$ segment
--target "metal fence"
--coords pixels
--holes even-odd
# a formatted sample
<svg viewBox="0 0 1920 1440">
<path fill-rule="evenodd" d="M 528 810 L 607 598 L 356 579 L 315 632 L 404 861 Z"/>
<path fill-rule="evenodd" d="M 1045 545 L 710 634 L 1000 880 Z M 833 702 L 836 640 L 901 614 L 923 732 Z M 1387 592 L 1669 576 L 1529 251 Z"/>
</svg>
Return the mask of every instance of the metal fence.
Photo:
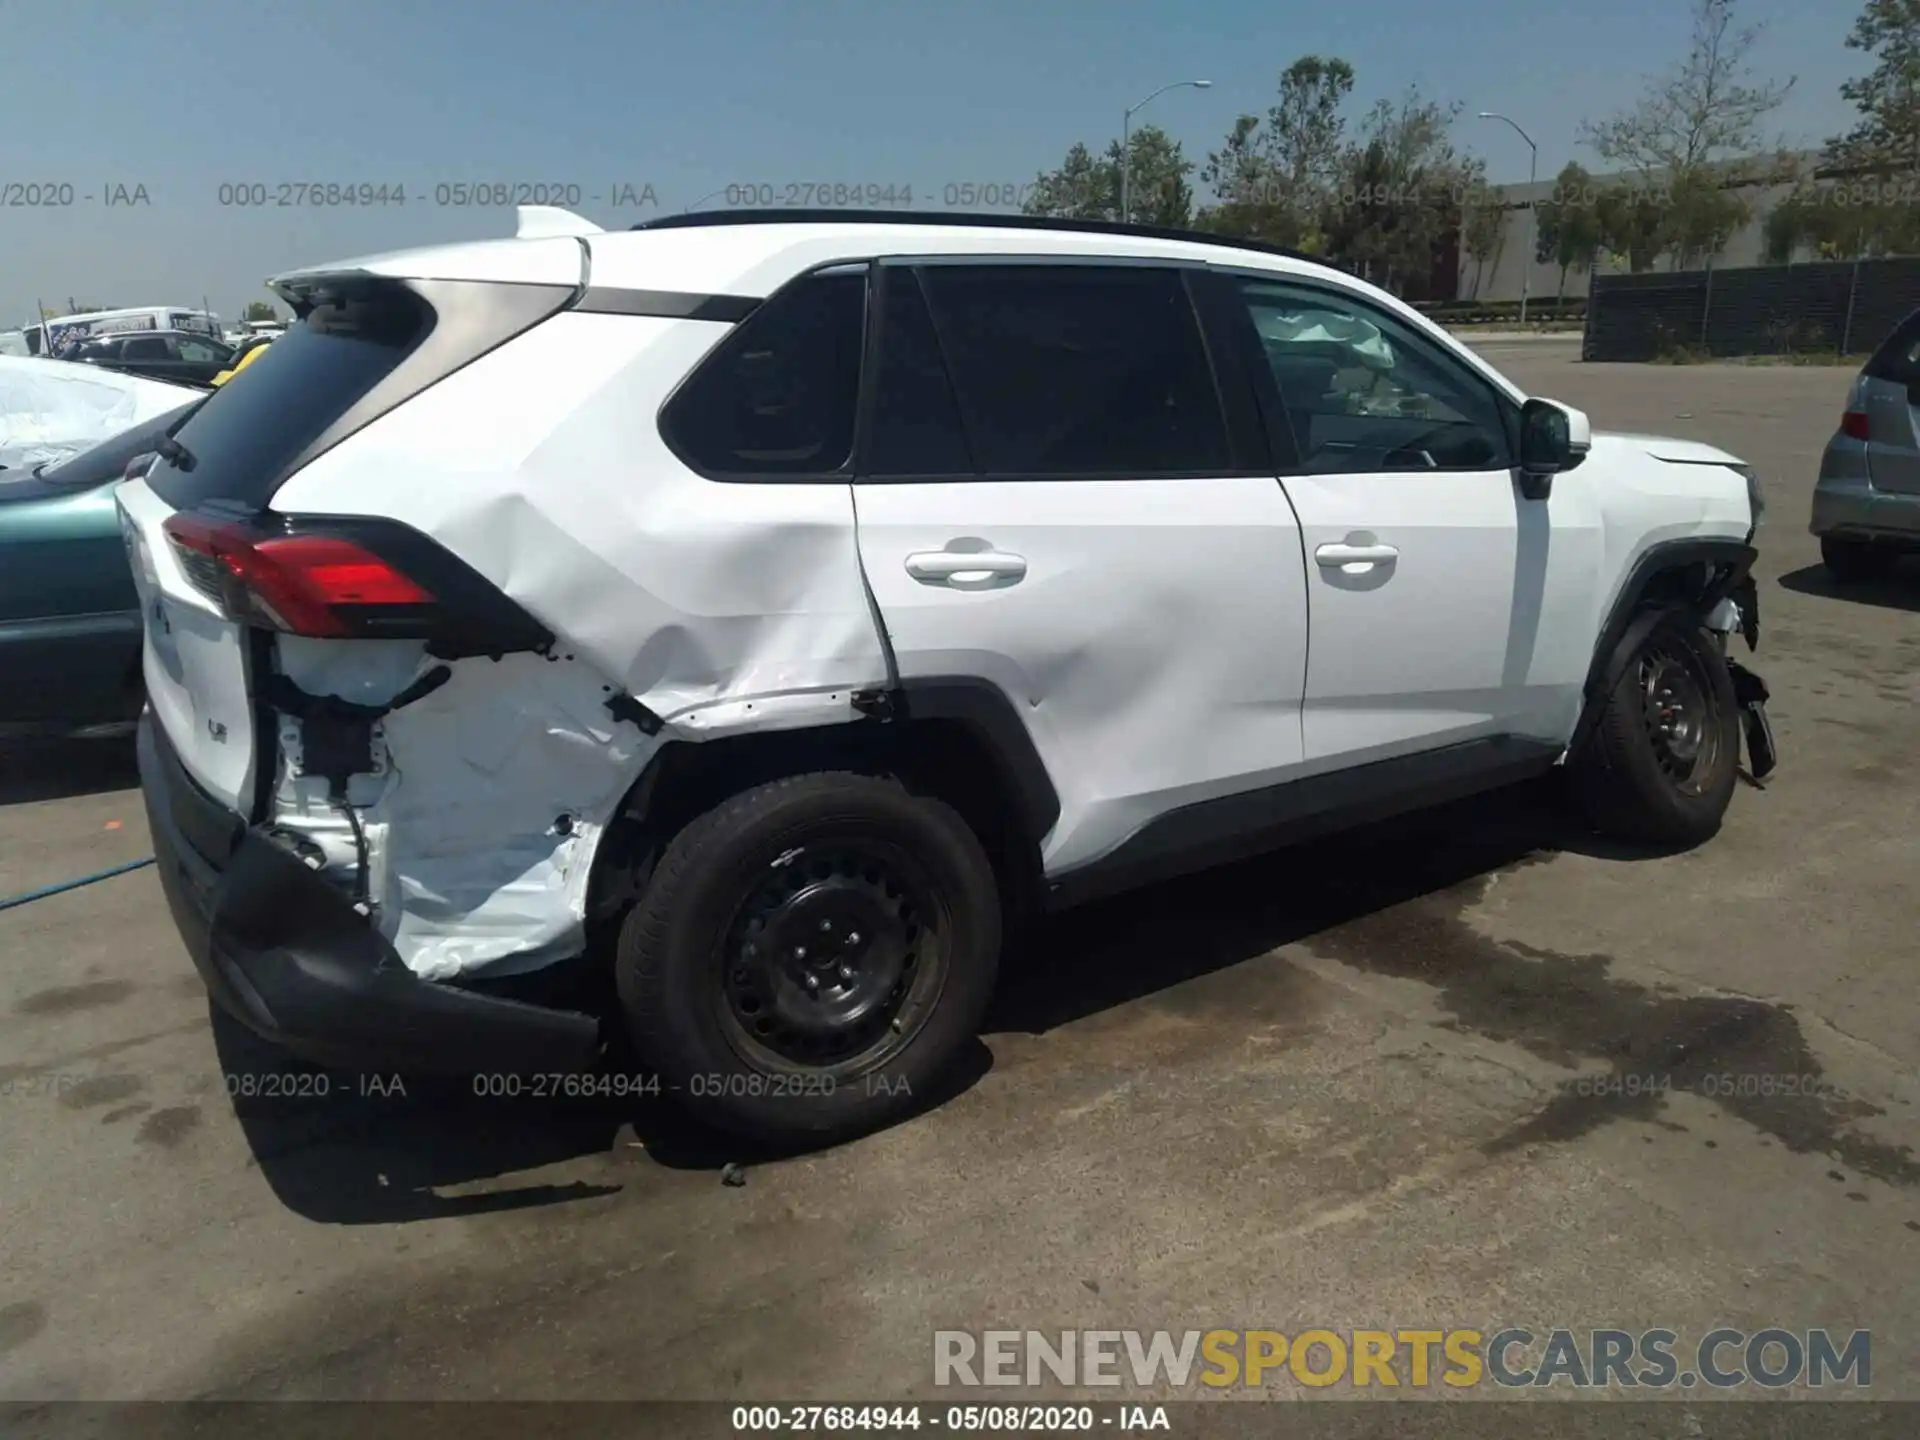
<svg viewBox="0 0 1920 1440">
<path fill-rule="evenodd" d="M 1689 354 L 1722 357 L 1785 354 L 1866 354 L 1920 304 L 1920 258 L 1900 258 L 1677 272 L 1595 276 L 1591 284 L 1582 353 L 1585 360 L 1639 362 Z"/>
</svg>

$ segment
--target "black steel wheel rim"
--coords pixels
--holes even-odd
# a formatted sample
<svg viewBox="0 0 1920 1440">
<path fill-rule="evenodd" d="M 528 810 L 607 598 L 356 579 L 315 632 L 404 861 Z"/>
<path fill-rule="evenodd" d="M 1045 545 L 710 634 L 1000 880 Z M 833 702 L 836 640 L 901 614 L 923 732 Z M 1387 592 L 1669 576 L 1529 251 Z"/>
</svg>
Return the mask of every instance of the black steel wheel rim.
<svg viewBox="0 0 1920 1440">
<path fill-rule="evenodd" d="M 948 954 L 946 912 L 925 869 L 897 846 L 873 840 L 835 840 L 804 844 L 782 853 L 753 881 L 732 919 L 721 948 L 720 1018 L 734 1049 L 759 1070 L 841 1076 L 870 1073 L 904 1050 L 931 1014 L 945 979 Z"/>
<path fill-rule="evenodd" d="M 1714 713 L 1714 690 L 1699 656 L 1675 643 L 1656 647 L 1643 657 L 1639 667 L 1643 721 L 1655 760 L 1666 780 L 1684 795 L 1699 795 L 1711 781 L 1719 759 L 1721 732 Z"/>
</svg>

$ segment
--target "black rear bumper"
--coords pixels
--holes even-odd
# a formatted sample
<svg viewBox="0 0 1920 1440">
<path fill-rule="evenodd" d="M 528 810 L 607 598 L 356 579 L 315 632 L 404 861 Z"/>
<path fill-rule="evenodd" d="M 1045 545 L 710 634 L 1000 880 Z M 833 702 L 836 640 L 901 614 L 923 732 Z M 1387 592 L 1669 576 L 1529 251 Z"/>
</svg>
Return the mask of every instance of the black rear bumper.
<svg viewBox="0 0 1920 1440">
<path fill-rule="evenodd" d="M 215 1003 L 259 1036 L 317 1064 L 435 1074 L 572 1071 L 592 1064 L 599 1049 L 599 1023 L 588 1014 L 527 1004 L 423 980 L 412 973 L 385 939 L 353 907 L 349 897 L 197 787 L 150 712 L 138 724 L 138 762 L 158 871 L 176 926 Z"/>
</svg>

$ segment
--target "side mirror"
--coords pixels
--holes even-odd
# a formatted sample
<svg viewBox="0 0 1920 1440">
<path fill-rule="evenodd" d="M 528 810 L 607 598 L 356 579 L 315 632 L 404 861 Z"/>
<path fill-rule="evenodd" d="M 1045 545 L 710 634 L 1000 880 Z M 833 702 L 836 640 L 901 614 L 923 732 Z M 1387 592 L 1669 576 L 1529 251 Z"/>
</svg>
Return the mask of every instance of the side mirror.
<svg viewBox="0 0 1920 1440">
<path fill-rule="evenodd" d="M 1543 501 L 1551 495 L 1552 476 L 1575 467 L 1583 460 L 1591 444 L 1591 427 L 1584 413 L 1547 399 L 1528 399 L 1521 413 L 1520 486 L 1524 498 Z"/>
</svg>

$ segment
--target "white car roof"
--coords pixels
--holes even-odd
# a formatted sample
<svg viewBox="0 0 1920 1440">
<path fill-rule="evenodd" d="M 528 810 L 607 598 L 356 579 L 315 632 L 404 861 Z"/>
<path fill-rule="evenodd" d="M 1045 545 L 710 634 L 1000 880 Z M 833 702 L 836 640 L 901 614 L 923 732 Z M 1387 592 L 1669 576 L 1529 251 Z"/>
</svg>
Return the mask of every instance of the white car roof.
<svg viewBox="0 0 1920 1440">
<path fill-rule="evenodd" d="M 1050 229 L 1009 217 L 1006 225 L 842 219 L 744 223 L 723 213 L 710 224 L 687 223 L 635 230 L 564 235 L 534 232 L 526 238 L 496 239 L 387 252 L 305 267 L 278 275 L 268 283 L 275 288 L 325 276 L 352 273 L 423 279 L 578 284 L 588 277 L 594 287 L 765 297 L 795 275 L 822 263 L 880 255 L 1015 254 L 1188 260 L 1289 273 L 1335 275 L 1329 267 L 1264 250 L 1123 231 Z"/>
<path fill-rule="evenodd" d="M 1015 216 L 1004 225 L 832 220 L 779 223 L 716 223 L 607 233 L 590 237 L 594 285 L 764 297 L 797 274 L 820 264 L 880 255 L 1026 254 L 1038 257 L 1073 256 L 1175 260 L 1234 265 L 1290 273 L 1328 272 L 1327 268 L 1267 251 L 1119 231 L 1080 231 L 1021 225 Z"/>
</svg>

